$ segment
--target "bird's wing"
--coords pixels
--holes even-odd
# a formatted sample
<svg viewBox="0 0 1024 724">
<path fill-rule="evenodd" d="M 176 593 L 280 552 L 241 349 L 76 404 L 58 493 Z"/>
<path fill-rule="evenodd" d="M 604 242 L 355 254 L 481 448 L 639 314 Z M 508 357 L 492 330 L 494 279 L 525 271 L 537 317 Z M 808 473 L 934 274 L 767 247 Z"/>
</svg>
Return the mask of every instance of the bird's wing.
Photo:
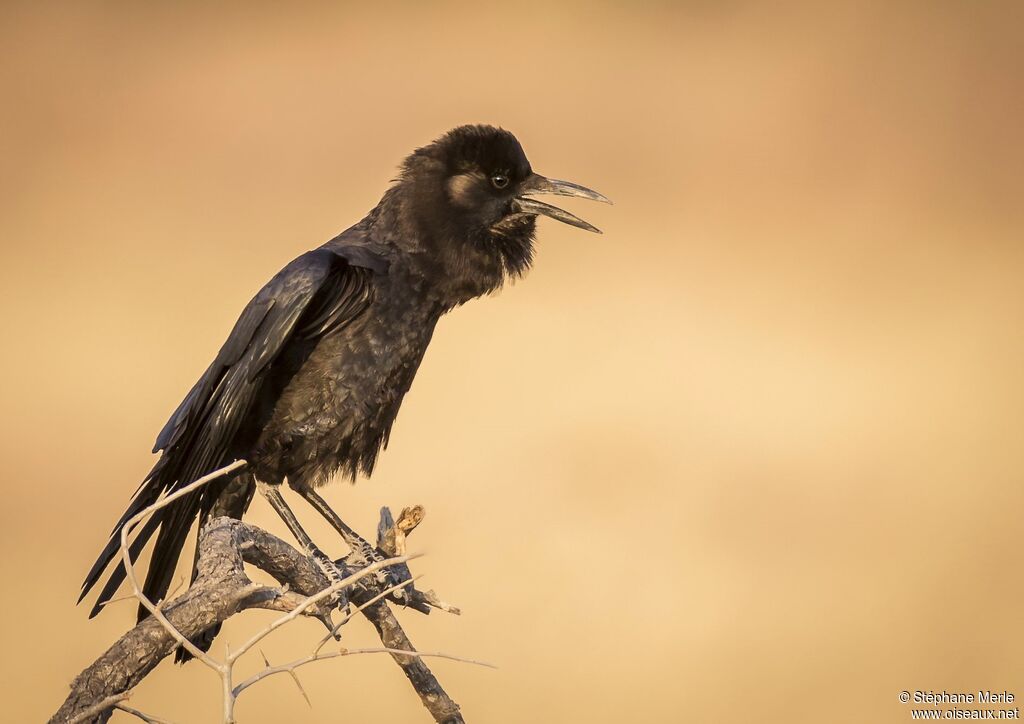
<svg viewBox="0 0 1024 724">
<path fill-rule="evenodd" d="M 276 275 L 247 305 L 215 359 L 169 419 L 157 438 L 154 451 L 163 451 L 157 464 L 141 485 L 131 503 L 112 531 L 112 536 L 83 583 L 82 598 L 93 587 L 119 547 L 121 528 L 131 517 L 167 494 L 222 466 L 241 453 L 238 449 L 240 431 L 266 389 L 275 362 L 283 365 L 312 346 L 317 338 L 356 319 L 369 303 L 372 292 L 371 277 L 382 269 L 378 262 L 374 268 L 357 254 L 344 255 L 323 248 L 301 255 Z M 156 512 L 131 542 L 133 559 L 156 530 L 160 529 L 143 592 L 154 601 L 165 594 L 190 526 L 202 509 L 209 508 L 218 489 L 209 487 L 180 499 Z M 123 566 L 115 567 L 92 612 L 94 616 L 119 586 L 125 575 Z"/>
<path fill-rule="evenodd" d="M 246 403 L 245 394 L 261 383 L 261 375 L 291 341 L 315 338 L 356 317 L 369 300 L 368 270 L 329 250 L 318 249 L 297 258 L 274 277 L 247 305 L 215 360 L 172 415 L 157 437 L 153 452 L 172 448 L 202 419 L 210 422 L 211 444 L 227 437 L 238 422 L 238 407 Z"/>
</svg>

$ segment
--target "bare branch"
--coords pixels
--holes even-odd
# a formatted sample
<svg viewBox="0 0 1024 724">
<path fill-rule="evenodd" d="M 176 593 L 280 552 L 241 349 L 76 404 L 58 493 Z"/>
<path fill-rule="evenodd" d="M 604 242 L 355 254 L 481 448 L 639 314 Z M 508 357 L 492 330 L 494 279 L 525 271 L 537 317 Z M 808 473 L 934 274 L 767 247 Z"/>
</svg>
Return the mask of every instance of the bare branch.
<svg viewBox="0 0 1024 724">
<path fill-rule="evenodd" d="M 225 721 L 230 721 L 237 696 L 251 684 L 231 686 L 233 662 L 262 637 L 301 615 L 318 615 L 326 611 L 320 603 L 329 599 L 339 587 L 349 587 L 355 607 L 343 621 L 358 613 L 382 624 L 388 633 L 384 648 L 364 651 L 390 653 L 403 667 L 431 714 L 439 721 L 457 721 L 458 706 L 444 692 L 408 641 L 385 601 L 400 590 L 423 595 L 414 589 L 412 576 L 382 591 L 371 573 L 389 566 L 403 566 L 415 556 L 398 556 L 361 568 L 354 568 L 344 559 L 338 563 L 348 575 L 339 583 L 330 586 L 315 561 L 268 532 L 233 519 L 221 518 L 211 521 L 201 533 L 198 556 L 198 576 L 192 586 L 175 599 L 154 606 L 170 625 L 166 626 L 153 615 L 139 623 L 77 677 L 63 706 L 50 721 L 55 723 L 106 721 L 112 708 L 124 700 L 132 688 L 185 639 L 195 638 L 205 630 L 248 608 L 265 608 L 285 612 L 222 662 L 217 662 L 225 703 Z M 260 568 L 280 582 L 278 588 L 252 582 L 244 572 L 245 562 Z M 319 643 L 309 660 L 338 657 L 341 652 L 321 652 Z M 418 662 L 414 674 L 410 675 L 409 662 Z M 141 714 L 153 721 L 161 721 L 150 715 Z"/>
<path fill-rule="evenodd" d="M 344 649 L 337 653 L 342 656 L 361 654 L 388 653 L 388 654 L 406 656 L 418 658 L 441 658 L 463 663 L 474 665 L 497 670 L 498 666 L 489 662 L 461 657 L 442 652 L 429 652 L 409 651 L 401 649 L 394 649 L 382 647 L 373 648 Z"/>
<path fill-rule="evenodd" d="M 138 710 L 121 703 L 114 705 L 113 707 L 132 715 L 148 724 L 173 724 L 168 720 L 162 719 L 148 715 Z"/>
<path fill-rule="evenodd" d="M 328 642 L 332 640 L 340 628 L 352 618 L 356 614 L 361 612 L 367 607 L 388 596 L 398 590 L 414 583 L 421 576 L 416 576 L 386 589 L 369 600 L 343 616 L 341 620 L 333 626 L 329 633 L 319 641 L 313 651 L 315 655 Z"/>
<path fill-rule="evenodd" d="M 239 469 L 247 464 L 245 460 L 237 460 L 232 463 L 198 479 L 144 509 L 125 522 L 120 531 L 120 545 L 127 578 L 135 595 L 146 610 L 176 639 L 177 643 L 188 651 L 192 656 L 223 676 L 225 672 L 224 667 L 186 638 L 170 622 L 163 613 L 161 609 L 145 596 L 136 576 L 128 544 L 128 535 L 136 525 L 151 514 L 212 481 Z"/>
<path fill-rule="evenodd" d="M 415 648 L 386 602 L 382 600 L 366 606 L 362 613 L 375 627 L 385 648 L 404 672 L 426 708 L 438 723 L 457 724 L 464 721 L 458 704 L 448 695 L 423 660 L 415 655 Z M 385 506 L 380 512 L 381 519 L 378 528 L 378 547 L 387 554 L 394 555 L 400 539 L 404 541 L 404 534 L 393 520 L 389 509 Z M 407 515 L 405 510 L 401 516 L 409 521 L 405 527 L 410 531 L 423 520 L 424 510 L 419 506 L 415 515 Z M 353 598 L 357 603 L 368 603 L 370 596 L 356 592 Z"/>
<path fill-rule="evenodd" d="M 308 597 L 288 613 L 272 622 L 253 636 L 237 650 L 226 657 L 226 663 L 231 664 L 261 640 L 275 630 L 295 619 L 307 609 L 378 570 L 419 557 L 421 554 L 407 556 L 402 556 L 375 562 L 346 577 L 340 581 L 334 583 L 315 594 Z"/>
<path fill-rule="evenodd" d="M 294 676 L 295 670 L 305 665 L 318 661 L 359 654 L 386 653 L 411 658 L 422 658 L 426 657 L 441 658 L 496 669 L 498 667 L 490 663 L 456 656 L 441 652 L 420 652 L 380 647 L 376 648 L 342 649 L 335 651 L 311 654 L 291 662 L 276 666 L 270 666 L 267 661 L 267 668 L 255 674 L 239 684 L 235 688 L 236 696 L 249 687 L 273 675 L 281 673 L 290 673 Z"/>
<path fill-rule="evenodd" d="M 447 603 L 439 598 L 433 590 L 428 590 L 422 593 L 422 597 L 424 602 L 433 607 L 455 615 L 461 615 L 461 609 L 457 607 Z"/>
<path fill-rule="evenodd" d="M 87 708 L 72 718 L 68 720 L 68 724 L 79 724 L 113 707 L 122 701 L 128 698 L 129 694 L 126 692 L 121 692 L 107 697 Z"/>
<path fill-rule="evenodd" d="M 309 698 L 295 670 L 312 661 L 359 653 L 389 653 L 402 668 L 436 722 L 463 722 L 458 705 L 446 694 L 422 659 L 431 656 L 484 665 L 490 665 L 444 653 L 417 653 L 387 604 L 389 599 L 428 614 L 428 605 L 456 612 L 432 592 L 418 592 L 406 562 L 419 556 L 405 555 L 406 537 L 423 519 L 423 507 L 404 508 L 396 524 L 387 508 L 382 510 L 377 546 L 392 557 L 366 565 L 364 557 L 353 555 L 336 562 L 345 577 L 331 584 L 315 561 L 269 533 L 234 519 L 220 518 L 210 522 L 201 532 L 197 553 L 197 577 L 190 588 L 173 600 L 151 601 L 142 592 L 128 549 L 129 535 L 145 517 L 218 478 L 242 467 L 245 461 L 237 461 L 176 491 L 127 520 L 121 531 L 121 556 L 134 596 L 151 615 L 139 623 L 74 680 L 71 693 L 50 723 L 106 721 L 115 707 L 146 721 L 163 721 L 122 704 L 130 691 L 166 656 L 181 646 L 217 673 L 221 683 L 224 722 L 232 722 L 237 697 L 256 682 L 276 673 L 289 673 L 308 703 Z M 320 651 L 330 636 L 318 642 L 311 654 L 287 665 L 271 666 L 264 656 L 265 670 L 236 686 L 232 684 L 234 663 L 266 636 L 302 615 L 317 616 L 332 628 L 331 636 L 357 613 L 362 613 L 376 628 L 385 647 L 327 652 Z M 284 613 L 219 662 L 190 641 L 238 612 L 251 608 L 263 608 Z M 343 588 L 356 606 L 335 625 L 330 620 L 328 602 Z M 243 564 L 255 565 L 277 579 L 279 588 L 250 581 Z M 384 589 L 372 573 L 386 568 L 398 582 Z"/>
</svg>

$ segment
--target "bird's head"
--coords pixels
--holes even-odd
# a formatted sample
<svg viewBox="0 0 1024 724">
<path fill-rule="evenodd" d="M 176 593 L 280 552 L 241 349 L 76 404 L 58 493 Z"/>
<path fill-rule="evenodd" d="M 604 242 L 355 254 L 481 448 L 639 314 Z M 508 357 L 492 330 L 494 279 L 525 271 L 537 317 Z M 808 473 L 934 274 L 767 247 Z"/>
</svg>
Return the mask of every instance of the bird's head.
<svg viewBox="0 0 1024 724">
<path fill-rule="evenodd" d="M 543 194 L 572 196 L 610 203 L 603 195 L 574 183 L 549 179 L 534 172 L 520 144 L 514 135 L 502 129 L 484 125 L 468 125 L 455 128 L 431 144 L 414 152 L 404 162 L 401 183 L 410 193 L 416 222 L 421 232 L 438 252 L 453 259 L 458 267 L 482 276 L 498 276 L 491 288 L 497 287 L 504 278 L 521 276 L 532 262 L 536 216 L 543 215 L 585 230 L 600 233 L 598 229 L 567 211 L 533 198 Z"/>
</svg>

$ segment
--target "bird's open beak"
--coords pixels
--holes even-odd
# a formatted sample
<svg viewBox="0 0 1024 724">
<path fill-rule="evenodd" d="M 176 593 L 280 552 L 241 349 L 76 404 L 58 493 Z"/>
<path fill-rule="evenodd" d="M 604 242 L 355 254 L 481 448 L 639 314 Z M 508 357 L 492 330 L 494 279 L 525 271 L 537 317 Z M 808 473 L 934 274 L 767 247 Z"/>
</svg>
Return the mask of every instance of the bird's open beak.
<svg viewBox="0 0 1024 724">
<path fill-rule="evenodd" d="M 513 199 L 513 207 L 519 214 L 534 215 L 545 215 L 567 224 L 596 233 L 602 233 L 599 229 L 571 213 L 553 205 L 529 197 L 546 194 L 584 198 L 611 204 L 611 201 L 600 193 L 571 182 L 551 179 L 534 173 L 523 182 L 520 194 Z"/>
</svg>

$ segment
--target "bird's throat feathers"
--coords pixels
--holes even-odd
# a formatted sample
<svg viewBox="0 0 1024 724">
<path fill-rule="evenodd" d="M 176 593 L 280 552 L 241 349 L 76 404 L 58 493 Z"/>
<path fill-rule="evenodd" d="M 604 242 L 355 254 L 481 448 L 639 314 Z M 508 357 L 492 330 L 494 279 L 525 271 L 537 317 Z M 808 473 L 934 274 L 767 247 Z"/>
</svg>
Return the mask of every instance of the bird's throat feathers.
<svg viewBox="0 0 1024 724">
<path fill-rule="evenodd" d="M 465 182 L 458 176 L 452 176 L 445 164 L 418 152 L 406 160 L 400 177 L 382 199 L 370 219 L 388 219 L 387 226 L 402 230 L 387 240 L 402 259 L 398 263 L 423 276 L 429 289 L 446 309 L 458 306 L 473 298 L 497 291 L 508 281 L 521 277 L 531 266 L 534 255 L 535 216 L 507 216 L 502 207 L 481 212 L 479 205 L 468 209 L 460 205 L 456 193 Z"/>
</svg>

